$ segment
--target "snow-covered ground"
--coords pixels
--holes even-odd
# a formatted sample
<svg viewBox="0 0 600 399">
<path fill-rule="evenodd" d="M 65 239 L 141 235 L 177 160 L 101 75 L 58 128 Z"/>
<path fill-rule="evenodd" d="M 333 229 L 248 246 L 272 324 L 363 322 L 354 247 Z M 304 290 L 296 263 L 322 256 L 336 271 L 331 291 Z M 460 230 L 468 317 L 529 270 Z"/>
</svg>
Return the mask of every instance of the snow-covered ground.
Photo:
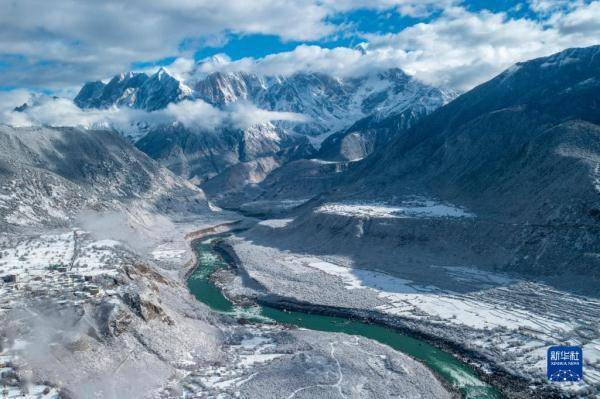
<svg viewBox="0 0 600 399">
<path fill-rule="evenodd" d="M 582 345 L 584 349 L 584 382 L 561 386 L 567 390 L 582 392 L 600 384 L 600 301 L 563 292 L 541 283 L 530 282 L 497 273 L 488 272 L 469 267 L 430 266 L 422 269 L 422 280 L 413 269 L 404 277 L 402 268 L 391 273 L 375 269 L 352 269 L 352 260 L 339 256 L 314 256 L 254 243 L 250 232 L 243 237 L 234 237 L 228 240 L 248 277 L 261 285 L 268 293 L 306 303 L 331 307 L 342 307 L 370 313 L 383 320 L 420 331 L 458 344 L 468 350 L 473 350 L 497 365 L 518 375 L 540 382 L 545 380 L 547 347 L 560 344 Z M 265 294 L 243 286 L 242 280 L 238 278 L 232 280 L 226 288 L 230 295 L 259 296 Z M 262 226 L 278 229 L 287 224 L 287 220 L 262 221 Z"/>
<path fill-rule="evenodd" d="M 6 340 L 0 340 L 0 397 L 4 399 L 59 399 L 59 394 L 57 388 L 42 384 L 37 384 L 27 380 L 18 374 L 13 364 L 19 353 L 23 349 L 24 343 L 17 341 L 10 346 Z"/>
<path fill-rule="evenodd" d="M 297 200 L 285 200 L 271 201 L 263 200 L 244 203 L 240 206 L 241 211 L 253 214 L 269 213 L 269 214 L 288 211 L 305 203 L 310 199 L 299 199 Z"/>
<path fill-rule="evenodd" d="M 439 203 L 431 200 L 419 199 L 409 201 L 405 201 L 398 205 L 376 202 L 350 202 L 328 203 L 322 205 L 315 210 L 319 213 L 334 214 L 353 217 L 386 218 L 425 218 L 448 217 L 474 217 L 474 215 L 458 207 L 452 205 Z"/>
<path fill-rule="evenodd" d="M 353 397 L 370 398 L 395 397 L 399 394 L 407 398 L 451 398 L 451 394 L 445 390 L 427 368 L 407 356 L 375 342 L 360 337 L 286 328 L 278 325 L 249 326 L 243 333 L 233 334 L 227 347 L 228 361 L 199 369 L 188 374 L 183 381 L 184 397 L 311 398 L 320 397 Z"/>
<path fill-rule="evenodd" d="M 169 244 L 163 244 L 157 248 L 151 253 L 154 259 L 159 260 L 167 260 L 177 258 L 182 259 L 186 254 L 186 250 L 180 249 L 182 250 L 170 249 Z"/>
<path fill-rule="evenodd" d="M 234 314 L 221 318 L 192 297 L 181 279 L 191 258 L 184 235 L 160 234 L 143 246 L 145 256 L 136 253 L 130 245 L 137 244 L 136 240 L 119 241 L 100 236 L 101 228 L 92 233 L 76 228 L 52 232 L 3 235 L 0 241 L 0 276 L 7 278 L 0 283 L 0 398 L 56 399 L 66 392 L 71 397 L 133 398 L 152 397 L 303 397 L 340 392 L 347 396 L 357 392 L 363 397 L 387 397 L 401 391 L 412 397 L 452 397 L 426 367 L 402 354 L 368 340 L 302 330 L 290 330 L 285 326 L 237 324 Z M 189 239 L 239 226 L 230 220 L 213 219 L 213 224 L 176 224 L 169 233 L 187 230 Z M 370 358 L 369 364 L 364 364 L 365 353 Z"/>
<path fill-rule="evenodd" d="M 27 236 L 5 236 L 0 243 L 0 274 L 6 281 L 0 284 L 0 313 L 13 308 L 14 305 L 26 300 L 44 300 L 44 298 L 74 303 L 81 303 L 98 295 L 102 295 L 100 286 L 93 281 L 99 276 L 115 276 L 122 264 L 123 246 L 114 240 L 94 240 L 85 232 L 78 230 L 71 230 L 66 232 Z"/>
<path fill-rule="evenodd" d="M 258 225 L 265 226 L 273 228 L 281 228 L 285 227 L 295 220 L 292 218 L 287 218 L 285 219 L 273 219 L 265 220 L 258 222 Z"/>
<path fill-rule="evenodd" d="M 8 180 L 0 188 L 0 211 L 6 213 L 5 220 L 9 223 L 24 226 L 41 222 L 40 214 L 45 214 L 52 218 L 63 222 L 68 220 L 68 215 L 60 206 L 61 197 L 65 196 L 65 187 L 52 180 L 47 181 L 48 189 L 44 196 L 40 194 L 35 187 L 27 186 L 20 186 L 17 180 Z"/>
<path fill-rule="evenodd" d="M 186 288 L 175 283 L 180 279 L 168 281 L 123 242 L 97 237 L 80 229 L 72 228 L 59 231 L 47 231 L 41 234 L 3 234 L 0 240 L 0 397 L 48 399 L 56 397 L 61 389 L 68 388 L 70 397 L 86 397 L 92 391 L 99 397 L 114 398 L 113 392 L 120 392 L 126 397 L 125 380 L 137 379 L 142 375 L 153 376 L 143 383 L 139 381 L 134 384 L 139 396 L 159 387 L 179 372 L 178 360 L 183 359 L 183 351 L 201 365 L 206 357 L 218 356 L 217 337 L 213 327 L 194 317 L 181 317 L 179 307 L 194 299 L 180 292 Z M 161 261 L 182 266 L 190 259 L 189 255 L 185 259 L 172 257 Z M 113 377 L 104 376 L 108 372 L 115 372 Z M 192 356 L 192 349 L 201 354 Z M 138 365 L 140 361 L 144 364 L 143 371 Z"/>
</svg>

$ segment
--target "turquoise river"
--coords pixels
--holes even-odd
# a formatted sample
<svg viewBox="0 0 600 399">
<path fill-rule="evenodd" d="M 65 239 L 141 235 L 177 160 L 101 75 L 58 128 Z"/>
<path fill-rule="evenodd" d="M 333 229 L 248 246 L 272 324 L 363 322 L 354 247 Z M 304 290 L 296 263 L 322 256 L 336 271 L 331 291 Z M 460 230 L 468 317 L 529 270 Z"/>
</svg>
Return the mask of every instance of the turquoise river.
<svg viewBox="0 0 600 399">
<path fill-rule="evenodd" d="M 220 238 L 216 237 L 194 242 L 198 261 L 197 266 L 188 279 L 187 283 L 191 292 L 197 299 L 210 307 L 213 311 L 251 320 L 258 323 L 278 323 L 321 331 L 342 333 L 361 336 L 375 340 L 394 349 L 409 355 L 425 364 L 439 376 L 458 389 L 465 399 L 494 399 L 502 397 L 497 390 L 481 380 L 470 367 L 453 356 L 424 341 L 408 336 L 390 328 L 357 320 L 295 311 L 282 310 L 263 305 L 241 307 L 234 304 L 225 297 L 221 291 L 209 278 L 216 269 L 229 267 L 219 254 L 214 251 L 214 243 Z"/>
</svg>

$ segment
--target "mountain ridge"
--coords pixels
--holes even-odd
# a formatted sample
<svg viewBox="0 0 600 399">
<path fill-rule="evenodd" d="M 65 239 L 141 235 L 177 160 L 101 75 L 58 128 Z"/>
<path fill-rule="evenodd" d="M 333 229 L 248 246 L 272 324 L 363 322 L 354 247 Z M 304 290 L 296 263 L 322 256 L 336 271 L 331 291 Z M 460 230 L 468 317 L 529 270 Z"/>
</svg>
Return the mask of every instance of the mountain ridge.
<svg viewBox="0 0 600 399">
<path fill-rule="evenodd" d="M 398 68 L 394 68 L 353 78 L 341 79 L 323 73 L 311 72 L 298 72 L 289 76 L 261 76 L 244 72 L 215 72 L 188 82 L 179 80 L 170 75 L 166 69 L 162 68 L 153 75 L 131 72 L 115 76 L 106 84 L 99 81 L 85 83 L 73 101 L 81 108 L 108 108 L 114 106 L 123 106 L 152 111 L 164 108 L 169 104 L 187 99 L 204 101 L 218 108 L 240 101 L 248 101 L 262 109 L 303 114 L 311 118 L 311 123 L 291 124 L 291 130 L 307 135 L 320 135 L 340 128 L 364 117 L 375 114 L 383 117 L 409 109 L 414 103 L 419 109 L 419 113 L 431 111 L 456 96 L 456 92 L 427 85 L 407 75 Z M 291 123 L 283 122 L 282 127 Z"/>
<path fill-rule="evenodd" d="M 370 73 L 360 77 L 341 79 L 323 73 L 301 72 L 288 76 L 261 76 L 244 72 L 214 72 L 202 77 L 180 82 L 162 68 L 151 76 L 141 73 L 118 74 L 106 84 L 99 82 L 85 83 L 74 101 L 81 108 L 127 107 L 149 111 L 156 111 L 185 100 L 201 100 L 220 110 L 231 112 L 235 103 L 250 103 L 260 110 L 301 114 L 305 120 L 274 120 L 239 129 L 229 126 L 219 126 L 215 130 L 187 128 L 179 125 L 168 126 L 137 123 L 131 130 L 140 130 L 140 134 L 125 133 L 134 138 L 138 147 L 176 172 L 200 184 L 220 173 L 226 168 L 237 163 L 273 156 L 289 147 L 305 146 L 304 156 L 313 156 L 316 151 L 307 149 L 310 145 L 317 147 L 325 137 L 337 131 L 341 131 L 359 119 L 369 119 L 375 122 L 395 114 L 409 115 L 402 125 L 406 127 L 443 104 L 456 95 L 454 91 L 445 91 L 422 83 L 396 68 Z M 366 133 L 361 139 L 367 142 L 359 157 L 367 156 L 375 147 L 375 139 Z M 343 151 L 335 148 L 329 151 Z"/>
<path fill-rule="evenodd" d="M 351 163 L 346 174 L 339 177 L 334 191 L 325 194 L 320 201 L 382 201 L 392 204 L 417 196 L 457 205 L 478 216 L 470 221 L 450 220 L 444 222 L 452 233 L 445 238 L 443 254 L 448 259 L 470 253 L 474 263 L 528 275 L 555 277 L 562 276 L 600 278 L 597 253 L 600 224 L 600 189 L 598 173 L 600 166 L 600 45 L 586 48 L 571 49 L 549 56 L 518 64 L 418 121 L 414 126 L 401 132 L 386 146 L 363 161 Z M 398 232 L 408 234 L 403 226 L 398 225 Z M 431 233 L 422 232 L 424 238 Z"/>
</svg>

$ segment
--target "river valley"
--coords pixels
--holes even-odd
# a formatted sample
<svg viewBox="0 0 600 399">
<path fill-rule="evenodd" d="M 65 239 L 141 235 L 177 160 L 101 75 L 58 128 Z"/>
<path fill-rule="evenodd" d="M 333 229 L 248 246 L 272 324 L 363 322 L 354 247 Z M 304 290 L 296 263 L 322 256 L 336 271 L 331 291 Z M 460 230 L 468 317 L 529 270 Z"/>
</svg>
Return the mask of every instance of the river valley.
<svg viewBox="0 0 600 399">
<path fill-rule="evenodd" d="M 398 332 L 390 328 L 353 319 L 287 310 L 283 310 L 263 304 L 259 305 L 236 304 L 229 300 L 211 278 L 216 271 L 230 267 L 215 249 L 214 245 L 222 237 L 216 236 L 195 241 L 194 246 L 198 261 L 196 268 L 189 277 L 187 283 L 192 294 L 200 301 L 206 304 L 215 312 L 226 314 L 255 323 L 276 323 L 320 331 L 341 333 L 369 338 L 409 355 L 423 363 L 448 385 L 459 391 L 462 397 L 474 399 L 502 398 L 497 390 L 478 378 L 477 374 L 466 364 L 461 362 L 453 356 L 423 341 Z"/>
</svg>

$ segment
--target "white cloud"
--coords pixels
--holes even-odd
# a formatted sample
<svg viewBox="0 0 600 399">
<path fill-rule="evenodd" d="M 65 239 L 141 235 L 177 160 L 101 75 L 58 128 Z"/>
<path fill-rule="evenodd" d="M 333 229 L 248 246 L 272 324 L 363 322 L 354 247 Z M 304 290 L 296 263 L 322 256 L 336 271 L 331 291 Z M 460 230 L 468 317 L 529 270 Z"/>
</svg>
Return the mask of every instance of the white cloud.
<svg viewBox="0 0 600 399">
<path fill-rule="evenodd" d="M 223 42 L 228 33 L 253 34 L 274 34 L 285 40 L 315 40 L 332 33 L 337 29 L 326 20 L 330 9 L 316 1 L 304 0 L 290 2 L 278 0 L 228 1 L 204 0 L 157 0 L 149 2 L 142 0 L 90 0 L 82 1 L 60 0 L 22 0 L 2 2 L 0 13 L 0 53 L 8 59 L 8 67 L 0 71 L 1 80 L 12 84 L 47 85 L 62 86 L 117 73 L 128 68 L 132 62 L 149 61 L 182 53 L 181 42 L 188 41 L 197 47 Z"/>
<path fill-rule="evenodd" d="M 31 101 L 32 97 L 32 93 L 25 90 L 20 89 L 18 90 L 4 91 L 0 91 L 0 113 L 2 113 L 14 109 L 15 107 Z"/>
<path fill-rule="evenodd" d="M 104 109 L 80 109 L 71 100 L 62 98 L 41 97 L 37 96 L 33 105 L 20 112 L 14 111 L 14 107 L 29 101 L 33 98 L 31 94 L 23 91 L 0 92 L 0 123 L 19 127 L 44 125 L 59 127 L 70 126 L 86 128 L 112 128 L 124 132 L 130 132 L 137 122 L 143 122 L 150 125 L 169 125 L 180 123 L 190 129 L 201 131 L 213 131 L 223 127 L 230 127 L 244 129 L 254 125 L 280 120 L 303 122 L 307 120 L 303 115 L 286 112 L 276 112 L 260 109 L 250 104 L 242 103 L 236 103 L 223 110 L 216 108 L 201 100 L 192 101 L 188 100 L 177 103 L 169 104 L 165 109 L 149 112 L 125 107 Z"/>
<path fill-rule="evenodd" d="M 201 100 L 195 101 L 188 100 L 175 104 L 169 104 L 165 109 L 152 112 L 149 114 L 158 115 L 160 119 L 178 121 L 188 128 L 213 130 L 223 124 L 226 118 L 226 114 L 222 111 Z"/>
<path fill-rule="evenodd" d="M 337 13 L 360 8 L 378 9 L 395 8 L 412 12 L 418 8 L 422 12 L 457 0 L 444 0 L 437 6 L 434 0 L 332 0 L 262 0 L 240 1 L 196 0 L 89 0 L 83 1 L 61 0 L 21 0 L 0 2 L 0 55 L 8 66 L 0 69 L 0 81 L 10 85 L 61 88 L 66 85 L 77 85 L 86 80 L 100 79 L 129 69 L 133 62 L 158 60 L 167 57 L 189 55 L 198 48 L 223 44 L 231 34 L 255 34 L 276 35 L 284 41 L 304 41 L 317 40 L 336 33 L 344 27 L 334 25 L 329 18 Z"/>
<path fill-rule="evenodd" d="M 344 47 L 329 49 L 314 45 L 300 45 L 292 51 L 272 54 L 260 59 L 248 58 L 227 62 L 225 57 L 220 57 L 219 62 L 215 62 L 211 59 L 207 60 L 199 65 L 198 71 L 202 73 L 209 73 L 217 71 L 242 71 L 270 76 L 283 75 L 290 75 L 299 71 L 310 71 L 331 73 L 336 76 L 347 76 L 354 75 L 367 70 L 369 66 L 369 60 L 363 57 L 360 51 Z"/>
<path fill-rule="evenodd" d="M 288 112 L 280 112 L 270 111 L 258 108 L 251 103 L 239 102 L 234 103 L 222 110 L 215 107 L 201 100 L 190 101 L 186 100 L 179 103 L 170 104 L 163 110 L 154 111 L 146 114 L 147 119 L 156 124 L 163 123 L 173 123 L 178 122 L 191 129 L 204 130 L 215 130 L 222 126 L 244 129 L 248 127 L 273 121 L 282 121 L 306 122 L 307 118 L 299 114 Z"/>
<path fill-rule="evenodd" d="M 572 38 L 577 38 L 581 46 L 591 42 L 600 43 L 600 1 L 596 1 L 586 6 L 582 6 L 574 8 L 569 12 L 562 12 L 554 14 L 551 18 L 551 23 L 555 25 L 562 36 L 563 34 L 563 40 L 574 41 Z"/>
<path fill-rule="evenodd" d="M 441 13 L 430 22 L 409 27 L 399 32 L 381 36 L 367 35 L 364 39 L 370 41 L 369 52 L 365 58 L 356 50 L 345 48 L 328 49 L 304 45 L 290 52 L 274 54 L 258 60 L 250 59 L 228 62 L 219 68 L 263 71 L 270 74 L 288 74 L 303 68 L 345 75 L 361 72 L 371 65 L 378 67 L 399 66 L 427 81 L 467 88 L 488 78 L 514 62 L 551 53 L 570 46 L 585 46 L 599 40 L 600 0 L 528 0 L 529 6 L 541 20 L 511 19 L 501 13 L 469 12 L 459 7 L 463 0 L 264 0 L 242 1 L 190 0 L 158 0 L 150 2 L 142 0 L 92 0 L 82 1 L 60 0 L 3 1 L 0 11 L 0 78 L 4 85 L 20 87 L 38 87 L 69 90 L 85 81 L 105 78 L 129 69 L 134 62 L 158 60 L 167 57 L 179 57 L 169 70 L 178 77 L 186 80 L 192 67 L 191 54 L 198 48 L 224 43 L 231 34 L 259 34 L 276 35 L 282 40 L 313 41 L 340 34 L 347 26 L 334 24 L 330 17 L 357 9 L 394 10 L 404 15 L 419 16 Z"/>
<path fill-rule="evenodd" d="M 399 63 L 407 72 L 415 75 L 428 82 L 453 86 L 462 89 L 468 89 L 487 80 L 511 65 L 517 62 L 551 54 L 569 47 L 582 47 L 600 43 L 600 1 L 577 7 L 568 12 L 560 11 L 545 21 L 509 18 L 506 14 L 485 12 L 473 13 L 460 8 L 451 9 L 435 21 L 410 27 L 396 34 L 377 36 L 370 36 L 370 49 L 374 55 L 381 54 L 397 57 Z"/>
<path fill-rule="evenodd" d="M 317 46 L 301 45 L 292 51 L 273 54 L 259 59 L 245 58 L 234 62 L 222 57 L 217 63 L 209 60 L 198 67 L 204 73 L 220 70 L 231 71 L 240 70 L 268 75 L 286 75 L 305 70 L 331 73 L 337 76 L 352 76 L 376 69 L 398 67 L 426 82 L 466 90 L 489 79 L 514 63 L 554 53 L 569 47 L 579 47 L 600 44 L 600 0 L 556 11 L 545 20 L 517 19 L 509 18 L 505 13 L 471 12 L 459 7 L 449 8 L 438 18 L 428 23 L 420 23 L 393 34 L 379 35 L 364 35 L 367 41 L 366 52 L 343 47 L 328 49 Z"/>
<path fill-rule="evenodd" d="M 307 122 L 308 118 L 305 116 L 300 114 L 289 112 L 270 111 L 258 108 L 251 103 L 237 102 L 232 104 L 229 109 L 228 116 L 232 125 L 239 128 L 243 128 L 277 120 L 278 121 Z"/>
<path fill-rule="evenodd" d="M 580 7 L 584 5 L 584 0 L 530 0 L 529 5 L 532 10 L 542 15 L 548 15 L 553 13 L 557 11 L 574 9 Z"/>
<path fill-rule="evenodd" d="M 93 109 L 83 110 L 76 106 L 71 100 L 63 98 L 41 97 L 29 94 L 28 103 L 34 98 L 34 103 L 21 112 L 13 111 L 14 107 L 23 103 L 22 98 L 23 94 L 8 92 L 6 96 L 7 100 L 0 103 L 0 123 L 18 127 L 47 125 L 48 126 L 74 126 L 87 128 L 113 126 L 125 126 L 137 118 L 147 118 L 149 114 L 142 111 L 129 109 L 113 109 L 99 110 Z M 9 101 L 12 96 L 14 102 Z"/>
<path fill-rule="evenodd" d="M 179 57 L 174 62 L 169 65 L 168 70 L 169 74 L 179 80 L 182 81 L 189 79 L 189 73 L 193 70 L 195 65 L 195 61 L 189 58 Z"/>
<path fill-rule="evenodd" d="M 324 4 L 337 11 L 349 11 L 355 9 L 368 8 L 378 10 L 394 9 L 399 13 L 406 16 L 415 17 L 420 17 L 430 15 L 433 11 L 442 10 L 453 5 L 461 4 L 461 0 L 323 0 Z"/>
</svg>

